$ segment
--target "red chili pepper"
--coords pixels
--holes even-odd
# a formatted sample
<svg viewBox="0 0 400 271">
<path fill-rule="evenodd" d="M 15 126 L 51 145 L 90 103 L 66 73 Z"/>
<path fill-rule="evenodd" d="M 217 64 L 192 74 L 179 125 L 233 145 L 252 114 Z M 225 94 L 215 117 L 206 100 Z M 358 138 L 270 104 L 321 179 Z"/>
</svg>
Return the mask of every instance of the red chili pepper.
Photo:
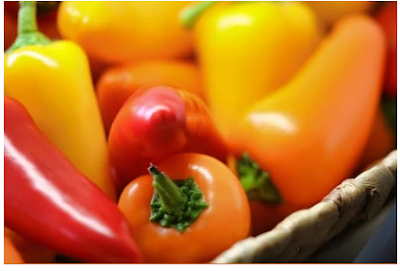
<svg viewBox="0 0 400 271">
<path fill-rule="evenodd" d="M 85 262 L 132 263 L 141 261 L 141 255 L 134 242 L 127 222 L 117 206 L 96 186 L 79 172 L 45 137 L 38 129 L 28 112 L 19 102 L 4 96 L 4 171 L 5 185 L 4 218 L 5 226 L 16 232 L 22 236 L 63 254 Z"/>
<path fill-rule="evenodd" d="M 168 87 L 158 86 L 139 90 L 130 96 L 118 113 L 111 127 L 108 142 L 111 161 L 117 172 L 120 182 L 117 186 L 117 190 L 121 191 L 127 184 L 135 178 L 146 173 L 149 163 L 156 163 L 170 155 L 182 152 L 192 152 L 205 154 L 225 162 L 227 150 L 212 120 L 205 103 L 198 97 L 188 92 Z"/>
</svg>

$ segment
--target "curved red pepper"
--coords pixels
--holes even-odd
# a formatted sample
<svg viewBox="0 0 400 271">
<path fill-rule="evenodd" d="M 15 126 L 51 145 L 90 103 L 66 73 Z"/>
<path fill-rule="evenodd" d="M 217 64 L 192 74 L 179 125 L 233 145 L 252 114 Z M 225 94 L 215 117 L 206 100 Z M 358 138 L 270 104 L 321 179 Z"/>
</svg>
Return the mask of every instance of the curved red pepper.
<svg viewBox="0 0 400 271">
<path fill-rule="evenodd" d="M 96 186 L 74 168 L 72 164 L 50 143 L 38 129 L 26 109 L 19 102 L 4 96 L 4 170 L 5 186 L 4 217 L 5 225 L 22 236 L 63 254 L 85 262 L 132 263 L 141 261 L 141 256 L 132 238 L 128 224 L 116 205 Z"/>
<path fill-rule="evenodd" d="M 140 175 L 146 174 L 149 163 L 156 163 L 170 155 L 181 152 L 193 152 L 205 154 L 225 162 L 227 149 L 213 122 L 206 105 L 200 98 L 186 91 L 162 86 L 143 88 L 131 95 L 120 110 L 111 127 L 108 142 L 111 161 L 117 172 L 120 182 L 116 187 L 121 192 L 125 185 Z"/>
</svg>

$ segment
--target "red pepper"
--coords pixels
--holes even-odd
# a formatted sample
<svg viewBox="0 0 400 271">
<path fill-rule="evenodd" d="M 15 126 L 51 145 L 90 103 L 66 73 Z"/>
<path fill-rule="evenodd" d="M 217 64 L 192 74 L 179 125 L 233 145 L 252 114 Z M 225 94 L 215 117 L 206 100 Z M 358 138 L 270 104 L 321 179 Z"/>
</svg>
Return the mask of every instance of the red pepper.
<svg viewBox="0 0 400 271">
<path fill-rule="evenodd" d="M 57 252 L 85 262 L 132 263 L 141 261 L 141 256 L 132 237 L 127 221 L 117 207 L 101 190 L 78 171 L 57 148 L 52 145 L 38 129 L 28 112 L 19 102 L 4 96 L 4 175 L 5 185 L 4 218 L 5 226 L 26 238 L 43 245 Z"/>
<path fill-rule="evenodd" d="M 387 43 L 386 42 L 387 50 L 386 70 L 385 77 L 385 87 L 383 92 L 390 96 L 388 97 L 397 98 L 397 0 L 392 2 L 384 2 L 381 8 L 376 15 L 376 19 L 384 31 Z"/>
<path fill-rule="evenodd" d="M 199 98 L 193 94 L 186 91 L 168 87 L 156 86 L 157 87 L 144 88 L 134 93 L 125 103 L 117 115 L 111 127 L 108 142 L 111 161 L 116 170 L 120 182 L 117 186 L 117 190 L 121 191 L 129 182 L 141 175 L 146 174 L 149 163 L 156 163 L 170 155 L 182 152 L 192 152 L 205 154 L 225 162 L 227 149 L 212 120 L 206 104 Z"/>
</svg>

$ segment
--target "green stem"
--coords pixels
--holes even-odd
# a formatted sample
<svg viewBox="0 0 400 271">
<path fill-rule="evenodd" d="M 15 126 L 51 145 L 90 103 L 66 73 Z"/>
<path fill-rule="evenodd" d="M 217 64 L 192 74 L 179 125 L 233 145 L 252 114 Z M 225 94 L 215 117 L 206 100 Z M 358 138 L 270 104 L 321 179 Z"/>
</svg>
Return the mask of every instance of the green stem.
<svg viewBox="0 0 400 271">
<path fill-rule="evenodd" d="M 36 1 L 20 1 L 19 5 L 20 5 L 18 16 L 18 34 L 17 38 L 13 44 L 6 52 L 7 53 L 11 52 L 22 47 L 29 45 L 45 45 L 51 43 L 51 40 L 40 32 L 38 31 L 36 15 Z"/>
<path fill-rule="evenodd" d="M 185 28 L 190 29 L 191 29 L 196 22 L 205 11 L 215 4 L 215 1 L 201 1 L 203 2 L 195 3 L 190 5 L 181 12 L 181 17 L 180 19 Z"/>
<path fill-rule="evenodd" d="M 19 5 L 20 5 L 18 16 L 18 35 L 21 35 L 27 33 L 37 32 L 38 30 L 36 18 L 36 2 L 34 1 L 20 1 Z"/>
<path fill-rule="evenodd" d="M 155 166 L 151 164 L 150 168 L 148 169 L 153 178 L 153 186 L 155 190 L 160 198 L 161 207 L 163 208 L 164 212 L 171 215 L 181 211 L 184 203 L 183 195 L 178 186 L 174 184 L 174 182 L 165 174 L 159 171 Z"/>
<path fill-rule="evenodd" d="M 203 194 L 192 177 L 185 180 L 177 180 L 173 181 L 164 173 L 158 170 L 152 163 L 148 169 L 153 178 L 153 185 L 156 190 L 150 203 L 151 214 L 149 220 L 152 222 L 157 223 L 163 227 L 172 227 L 183 233 L 191 224 L 195 222 L 200 215 L 208 206 L 204 199 Z"/>
<path fill-rule="evenodd" d="M 279 204 L 284 202 L 278 190 L 273 183 L 269 174 L 262 169 L 257 163 L 253 161 L 247 153 L 244 153 L 237 161 L 236 168 L 242 185 L 246 192 L 249 199 L 261 201 L 270 204 Z"/>
</svg>

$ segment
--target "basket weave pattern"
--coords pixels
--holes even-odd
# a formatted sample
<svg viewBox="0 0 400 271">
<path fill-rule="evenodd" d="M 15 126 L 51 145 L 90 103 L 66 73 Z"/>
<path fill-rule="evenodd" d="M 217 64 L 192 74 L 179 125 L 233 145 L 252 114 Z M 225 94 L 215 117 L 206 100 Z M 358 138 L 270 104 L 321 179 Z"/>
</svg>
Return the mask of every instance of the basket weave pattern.
<svg viewBox="0 0 400 271">
<path fill-rule="evenodd" d="M 250 237 L 237 243 L 211 262 L 215 263 L 240 263 L 301 262 L 306 259 L 322 245 L 337 235 L 349 225 L 373 218 L 381 209 L 396 186 L 397 164 L 397 149 L 373 167 L 354 178 L 344 181 L 319 203 L 309 209 L 296 212 L 286 218 L 272 230 L 256 237 Z"/>
</svg>

